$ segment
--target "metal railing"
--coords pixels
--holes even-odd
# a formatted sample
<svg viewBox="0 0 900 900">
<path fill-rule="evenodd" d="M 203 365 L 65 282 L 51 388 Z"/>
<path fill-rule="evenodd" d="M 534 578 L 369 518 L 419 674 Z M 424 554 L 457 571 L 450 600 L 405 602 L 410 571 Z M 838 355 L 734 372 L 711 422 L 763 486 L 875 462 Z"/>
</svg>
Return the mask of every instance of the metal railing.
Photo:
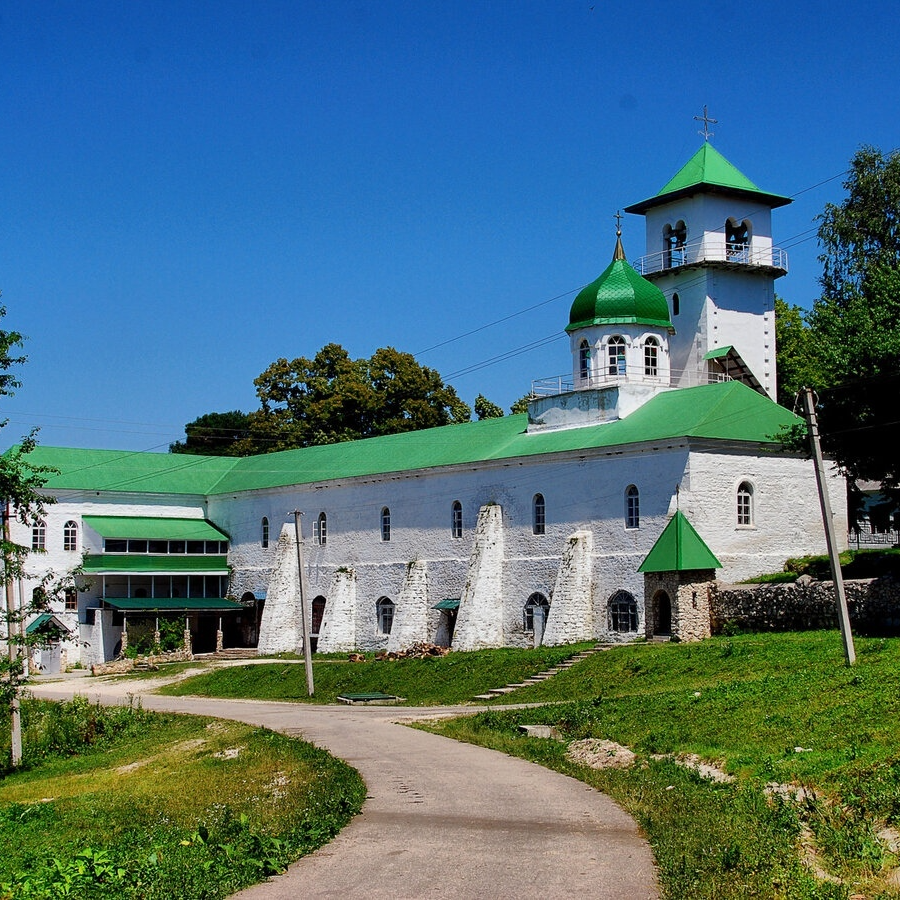
<svg viewBox="0 0 900 900">
<path fill-rule="evenodd" d="M 717 262 L 753 266 L 777 268 L 786 272 L 788 268 L 788 256 L 785 250 L 775 247 L 765 247 L 755 250 L 752 244 L 743 244 L 729 243 L 724 240 L 707 240 L 646 255 L 632 262 L 633 267 L 641 276 L 678 268 L 683 266 L 709 262 Z"/>
<path fill-rule="evenodd" d="M 645 384 L 692 386 L 716 383 L 734 380 L 723 372 L 686 370 L 682 371 L 672 370 L 669 377 L 665 377 L 661 374 L 648 376 L 642 366 L 635 366 L 623 371 L 594 373 L 586 377 L 574 379 L 570 373 L 533 380 L 531 384 L 531 398 L 556 396 L 578 390 L 610 386 L 626 382 Z"/>
<path fill-rule="evenodd" d="M 863 546 L 894 546 L 900 544 L 900 530 L 888 530 L 882 531 L 874 530 L 867 524 L 861 522 L 858 528 L 853 528 L 848 534 L 848 545 L 858 547 Z"/>
</svg>

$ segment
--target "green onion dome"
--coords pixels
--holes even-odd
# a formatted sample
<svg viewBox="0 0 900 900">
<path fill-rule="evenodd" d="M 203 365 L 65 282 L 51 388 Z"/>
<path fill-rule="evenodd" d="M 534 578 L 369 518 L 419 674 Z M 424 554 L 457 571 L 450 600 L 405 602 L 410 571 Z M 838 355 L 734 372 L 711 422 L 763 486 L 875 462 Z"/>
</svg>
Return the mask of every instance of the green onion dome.
<svg viewBox="0 0 900 900">
<path fill-rule="evenodd" d="M 596 280 L 582 289 L 572 304 L 567 332 L 594 325 L 637 324 L 673 330 L 667 302 L 661 290 L 638 274 L 626 261 L 620 238 L 617 239 L 616 250 L 612 262 Z"/>
</svg>

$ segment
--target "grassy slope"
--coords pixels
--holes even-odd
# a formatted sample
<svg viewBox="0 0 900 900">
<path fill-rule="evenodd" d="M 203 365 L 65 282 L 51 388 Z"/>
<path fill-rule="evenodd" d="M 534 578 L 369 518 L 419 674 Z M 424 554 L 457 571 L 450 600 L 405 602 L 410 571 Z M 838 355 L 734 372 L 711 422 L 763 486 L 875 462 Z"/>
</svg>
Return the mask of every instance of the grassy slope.
<svg viewBox="0 0 900 900">
<path fill-rule="evenodd" d="M 863 885 L 865 897 L 900 896 L 884 887 L 883 876 L 896 861 L 874 837 L 881 825 L 900 826 L 900 640 L 857 640 L 858 662 L 854 669 L 845 668 L 838 634 L 812 633 L 719 638 L 693 645 L 659 644 L 623 646 L 598 655 L 544 684 L 515 693 L 508 701 L 570 701 L 535 710 L 496 710 L 469 718 L 434 724 L 435 731 L 521 755 L 573 774 L 611 794 L 637 817 L 651 839 L 669 898 L 812 897 L 845 898 Z M 626 772 L 590 770 L 566 761 L 564 743 L 523 738 L 515 731 L 519 723 L 557 724 L 566 739 L 597 737 L 611 739 L 637 749 L 645 764 Z M 669 762 L 650 759 L 652 753 L 696 753 L 739 777 L 736 785 L 714 786 Z M 823 865 L 845 881 L 841 886 L 815 881 L 797 861 L 797 840 L 802 823 L 813 829 Z M 823 797 L 799 807 L 765 801 L 763 785 L 770 781 L 814 786 Z"/>
<path fill-rule="evenodd" d="M 33 761 L 32 767 L 0 779 L 0 884 L 18 882 L 11 896 L 60 896 L 65 880 L 75 878 L 72 896 L 155 898 L 213 898 L 226 896 L 238 888 L 262 879 L 271 870 L 326 842 L 361 806 L 366 790 L 355 770 L 309 744 L 261 729 L 230 722 L 138 712 L 139 720 L 115 736 L 97 740 L 97 722 L 87 709 L 80 709 L 70 730 L 97 742 L 92 746 L 77 748 L 77 739 L 67 740 L 65 748 Z M 106 851 L 123 875 L 101 877 L 102 884 L 88 884 L 74 875 L 73 858 L 86 848 Z M 31 721 L 25 736 L 35 741 L 43 706 L 34 704 L 27 708 Z M 36 873 L 30 894 L 22 880 L 28 870 Z M 59 860 L 60 867 L 45 867 L 48 859 Z M 56 883 L 43 893 L 34 885 Z"/>
<path fill-rule="evenodd" d="M 317 661 L 314 665 L 315 694 L 311 699 L 307 693 L 304 666 L 293 663 L 257 664 L 219 669 L 163 688 L 160 692 L 170 695 L 191 695 L 334 703 L 340 693 L 384 692 L 403 697 L 412 705 L 452 704 L 470 701 L 475 695 L 510 682 L 517 682 L 557 663 L 591 644 L 580 644 L 567 647 L 545 647 L 529 650 L 508 648 L 467 653 L 452 653 L 446 657 L 353 663 L 335 660 Z"/>
</svg>

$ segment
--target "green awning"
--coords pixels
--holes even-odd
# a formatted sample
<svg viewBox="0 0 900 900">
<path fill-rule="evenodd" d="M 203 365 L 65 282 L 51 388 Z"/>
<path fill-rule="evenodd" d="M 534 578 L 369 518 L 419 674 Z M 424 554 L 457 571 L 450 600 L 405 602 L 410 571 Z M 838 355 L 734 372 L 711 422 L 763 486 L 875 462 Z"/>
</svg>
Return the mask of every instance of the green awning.
<svg viewBox="0 0 900 900">
<path fill-rule="evenodd" d="M 122 539 L 228 541 L 228 536 L 206 520 L 200 519 L 117 516 L 83 516 L 84 523 L 105 538 Z"/>
<path fill-rule="evenodd" d="M 453 610 L 458 609 L 460 602 L 460 598 L 453 599 L 449 598 L 440 601 L 432 607 L 433 609 L 444 610 Z"/>
<path fill-rule="evenodd" d="M 121 611 L 242 611 L 246 608 L 238 602 L 223 598 L 104 598 L 105 604 Z"/>
<path fill-rule="evenodd" d="M 734 348 L 730 345 L 716 348 L 706 353 L 703 358 L 705 360 L 715 359 L 727 356 Z"/>
<path fill-rule="evenodd" d="M 82 571 L 86 574 L 168 574 L 172 575 L 193 574 L 224 575 L 229 573 L 226 556 L 213 554 L 192 556 L 177 554 L 160 555 L 126 554 L 85 555 Z"/>
</svg>

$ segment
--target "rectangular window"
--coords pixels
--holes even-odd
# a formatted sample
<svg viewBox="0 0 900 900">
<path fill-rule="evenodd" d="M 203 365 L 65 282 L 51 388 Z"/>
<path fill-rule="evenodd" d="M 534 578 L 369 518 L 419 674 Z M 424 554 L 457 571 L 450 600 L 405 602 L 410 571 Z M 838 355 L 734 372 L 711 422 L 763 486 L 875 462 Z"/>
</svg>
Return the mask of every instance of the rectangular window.
<svg viewBox="0 0 900 900">
<path fill-rule="evenodd" d="M 128 549 L 128 544 L 127 540 L 121 539 L 114 539 L 106 538 L 104 544 L 104 549 L 106 553 L 125 553 Z"/>
<path fill-rule="evenodd" d="M 65 590 L 65 610 L 70 611 L 77 611 L 77 592 L 73 589 L 70 588 Z"/>
<path fill-rule="evenodd" d="M 150 540 L 148 543 L 149 549 L 149 553 L 154 554 L 168 554 L 168 541 L 164 540 Z"/>
<path fill-rule="evenodd" d="M 32 551 L 44 551 L 46 543 L 46 525 L 41 521 L 39 524 L 33 527 L 32 538 Z"/>
<path fill-rule="evenodd" d="M 148 553 L 148 540 L 128 540 L 128 553 Z"/>
</svg>

